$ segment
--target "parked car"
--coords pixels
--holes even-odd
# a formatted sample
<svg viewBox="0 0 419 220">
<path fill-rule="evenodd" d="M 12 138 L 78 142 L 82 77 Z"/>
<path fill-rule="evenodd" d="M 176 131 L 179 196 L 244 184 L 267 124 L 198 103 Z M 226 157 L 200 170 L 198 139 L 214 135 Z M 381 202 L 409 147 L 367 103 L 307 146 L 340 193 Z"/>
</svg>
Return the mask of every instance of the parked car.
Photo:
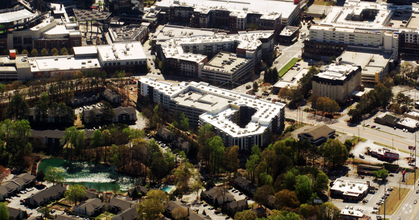
<svg viewBox="0 0 419 220">
<path fill-rule="evenodd" d="M 359 158 L 364 159 L 365 159 L 365 156 L 363 154 L 359 154 Z"/>
<path fill-rule="evenodd" d="M 375 128 L 376 126 L 377 125 L 372 125 L 371 128 Z"/>
</svg>

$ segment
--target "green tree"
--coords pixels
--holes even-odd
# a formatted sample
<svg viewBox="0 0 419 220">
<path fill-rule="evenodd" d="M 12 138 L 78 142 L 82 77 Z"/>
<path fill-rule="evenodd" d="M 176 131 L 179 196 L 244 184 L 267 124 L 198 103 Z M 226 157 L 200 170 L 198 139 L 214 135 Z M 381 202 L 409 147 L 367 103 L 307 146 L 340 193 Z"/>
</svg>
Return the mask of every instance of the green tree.
<svg viewBox="0 0 419 220">
<path fill-rule="evenodd" d="M 45 177 L 44 179 L 49 182 L 54 183 L 52 184 L 63 182 L 65 180 L 64 175 L 63 177 L 64 171 L 62 169 L 54 167 L 47 167 L 46 170 Z"/>
<path fill-rule="evenodd" d="M 198 142 L 200 145 L 198 153 L 199 153 L 199 157 L 202 158 L 208 165 L 210 158 L 210 154 L 211 150 L 209 145 L 206 144 L 209 139 L 215 136 L 215 133 L 213 132 L 213 128 L 211 124 L 205 124 L 205 125 L 200 127 L 198 131 Z"/>
<path fill-rule="evenodd" d="M 160 214 L 164 212 L 165 210 L 165 206 L 168 201 L 168 197 L 166 193 L 160 190 L 150 190 L 146 195 L 146 199 L 142 202 L 139 205 L 138 210 L 137 210 L 140 217 L 140 219 L 154 220 L 159 218 Z"/>
<path fill-rule="evenodd" d="M 253 84 L 253 90 L 256 91 L 258 90 L 258 84 L 259 83 L 255 82 Z"/>
<path fill-rule="evenodd" d="M 98 148 L 96 147 L 102 146 L 102 132 L 99 130 L 95 130 L 93 133 L 91 140 L 91 143 L 90 143 L 93 148 Z"/>
<path fill-rule="evenodd" d="M 187 215 L 188 217 L 188 212 L 185 208 L 178 206 L 180 207 L 175 208 L 172 212 L 172 215 L 175 220 L 181 220 L 186 219 Z"/>
<path fill-rule="evenodd" d="M 211 165 L 213 169 L 214 174 L 217 174 L 220 166 L 222 163 L 222 161 L 225 149 L 222 139 L 219 136 L 215 136 L 210 139 L 208 139 L 206 144 L 208 144 L 211 150 L 210 157 Z"/>
<path fill-rule="evenodd" d="M 332 166 L 334 169 L 335 165 L 343 165 L 346 161 L 347 160 L 349 155 L 347 150 L 346 148 L 339 140 L 335 139 L 330 139 L 322 146 L 323 156 L 327 161 L 332 163 Z"/>
<path fill-rule="evenodd" d="M 380 179 L 384 180 L 388 177 L 389 173 L 388 170 L 387 170 L 383 168 L 384 169 L 377 170 L 372 172 L 372 175 L 377 178 Z"/>
<path fill-rule="evenodd" d="M 24 119 L 29 113 L 29 106 L 25 100 L 22 94 L 18 93 L 16 93 L 12 98 L 8 105 L 7 110 L 7 114 L 8 118 L 15 119 Z"/>
<path fill-rule="evenodd" d="M 75 127 L 73 126 L 66 129 L 65 134 L 62 138 L 61 141 L 61 145 L 66 147 L 66 149 L 71 149 L 72 153 L 74 153 L 79 159 L 82 155 L 82 152 L 85 146 L 86 140 L 86 132 L 83 130 L 79 130 Z"/>
<path fill-rule="evenodd" d="M 45 48 L 44 47 L 41 51 L 41 53 L 43 56 L 47 56 L 49 53 L 47 49 Z"/>
<path fill-rule="evenodd" d="M 6 204 L 2 202 L 1 204 L 0 202 L 0 220 L 9 220 L 9 215 L 8 208 Z"/>
<path fill-rule="evenodd" d="M 43 170 L 42 170 L 38 171 L 38 172 L 36 176 L 36 180 L 39 182 L 40 182 L 44 181 L 45 177 L 45 174 Z"/>
<path fill-rule="evenodd" d="M 25 49 L 23 49 L 21 53 L 22 54 L 28 55 L 30 53 Z"/>
<path fill-rule="evenodd" d="M 334 204 L 329 202 L 326 202 L 321 205 L 320 206 L 320 210 L 318 213 L 319 215 L 317 219 L 325 219 L 334 220 L 338 220 L 340 216 L 340 210 Z"/>
<path fill-rule="evenodd" d="M 68 190 L 66 191 L 64 195 L 67 200 L 72 201 L 76 206 L 77 204 L 77 202 L 80 201 L 86 197 L 86 190 L 84 186 L 82 185 L 76 184 L 74 185 L 70 185 Z"/>
<path fill-rule="evenodd" d="M 42 91 L 40 99 L 38 100 L 34 110 L 35 116 L 35 121 L 41 123 L 39 124 L 43 124 L 47 123 L 48 117 L 47 112 L 48 114 L 48 102 L 49 98 L 47 93 Z"/>
<path fill-rule="evenodd" d="M 265 185 L 258 188 L 257 188 L 256 192 L 254 196 L 254 198 L 256 202 L 265 206 L 267 206 L 269 203 L 267 198 L 270 196 L 275 194 L 274 188 L 270 185 Z"/>
<path fill-rule="evenodd" d="M 96 112 L 94 111 L 89 111 L 88 113 L 87 120 L 88 124 L 90 124 L 94 125 L 98 124 L 98 117 L 96 116 Z"/>
<path fill-rule="evenodd" d="M 225 149 L 224 156 L 224 169 L 230 172 L 231 172 L 235 173 L 239 167 L 239 162 L 240 162 L 238 158 L 239 148 L 237 145 L 232 146 L 234 147 L 229 147 Z"/>
<path fill-rule="evenodd" d="M 312 196 L 313 191 L 312 190 L 312 183 L 310 179 L 310 178 L 305 175 L 298 175 L 296 178 L 295 192 L 299 200 L 300 201 L 305 203 L 305 202 L 309 201 Z"/>
<path fill-rule="evenodd" d="M 296 193 L 294 191 L 290 191 L 286 189 L 280 191 L 275 194 L 275 203 L 276 207 L 280 210 L 284 207 L 288 207 L 294 209 L 300 206 L 300 202 L 297 197 Z"/>
<path fill-rule="evenodd" d="M 178 188 L 181 192 L 185 192 L 188 186 L 188 182 L 192 174 L 193 166 L 193 165 L 188 162 L 183 162 L 185 163 L 181 163 L 179 167 L 174 171 L 175 181 Z"/>
<path fill-rule="evenodd" d="M 38 51 L 35 49 L 34 48 L 31 52 L 31 56 L 36 57 L 38 55 Z"/>
<path fill-rule="evenodd" d="M 234 215 L 234 220 L 253 220 L 257 219 L 257 214 L 254 212 L 250 210 L 244 210 L 246 211 L 238 212 Z"/>
<path fill-rule="evenodd" d="M 102 114 L 101 116 L 103 121 L 107 123 L 111 123 L 113 118 L 115 115 L 112 105 L 108 102 L 105 101 L 104 103 L 103 101 Z"/>
<path fill-rule="evenodd" d="M 40 213 L 48 219 L 49 217 L 50 219 L 50 215 L 51 209 L 49 207 L 45 206 L 38 209 L 39 214 Z"/>
<path fill-rule="evenodd" d="M 260 160 L 260 157 L 254 154 L 252 154 L 249 158 L 246 163 L 246 169 L 250 176 L 250 180 L 251 179 L 253 183 L 255 179 L 255 172 Z"/>
<path fill-rule="evenodd" d="M 327 175 L 322 171 L 319 171 L 316 178 L 314 183 L 314 187 L 313 187 L 315 191 L 320 193 L 324 191 L 327 191 L 329 187 L 329 179 Z"/>
<path fill-rule="evenodd" d="M 54 49 L 51 49 L 51 53 L 53 56 L 57 56 L 59 52 L 58 51 L 56 48 L 52 48 Z"/>
<path fill-rule="evenodd" d="M 67 48 L 63 47 L 60 52 L 61 55 L 68 55 L 68 52 Z"/>
</svg>

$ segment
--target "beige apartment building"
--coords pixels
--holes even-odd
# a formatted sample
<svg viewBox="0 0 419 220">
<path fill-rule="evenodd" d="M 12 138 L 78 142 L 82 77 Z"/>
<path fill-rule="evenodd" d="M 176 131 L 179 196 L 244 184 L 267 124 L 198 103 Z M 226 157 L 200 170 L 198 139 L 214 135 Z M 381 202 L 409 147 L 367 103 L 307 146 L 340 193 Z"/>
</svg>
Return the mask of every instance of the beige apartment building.
<svg viewBox="0 0 419 220">
<path fill-rule="evenodd" d="M 341 104 L 347 102 L 347 99 L 353 91 L 358 89 L 361 84 L 361 69 L 359 66 L 349 65 L 341 65 L 331 64 L 322 69 L 321 72 L 314 76 L 312 82 L 312 89 L 313 93 L 321 97 L 327 97 L 336 101 Z"/>
</svg>

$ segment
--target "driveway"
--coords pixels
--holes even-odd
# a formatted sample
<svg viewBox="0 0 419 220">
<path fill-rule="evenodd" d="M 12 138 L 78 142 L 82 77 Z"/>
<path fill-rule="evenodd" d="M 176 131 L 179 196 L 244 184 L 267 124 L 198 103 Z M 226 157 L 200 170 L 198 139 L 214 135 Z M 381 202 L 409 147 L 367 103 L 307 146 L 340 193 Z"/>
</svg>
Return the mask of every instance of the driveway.
<svg viewBox="0 0 419 220">
<path fill-rule="evenodd" d="M 27 212 L 28 214 L 32 213 L 32 216 L 41 216 L 41 213 L 38 212 L 34 209 L 30 209 L 26 207 L 20 203 L 20 200 L 29 198 L 31 196 L 39 192 L 40 191 L 45 190 L 46 188 L 39 190 L 35 188 L 33 188 L 33 190 L 29 192 L 21 194 L 20 193 L 20 197 L 16 197 L 16 196 L 11 197 L 12 201 L 8 204 L 8 208 L 9 207 L 17 209 L 20 209 Z"/>
</svg>

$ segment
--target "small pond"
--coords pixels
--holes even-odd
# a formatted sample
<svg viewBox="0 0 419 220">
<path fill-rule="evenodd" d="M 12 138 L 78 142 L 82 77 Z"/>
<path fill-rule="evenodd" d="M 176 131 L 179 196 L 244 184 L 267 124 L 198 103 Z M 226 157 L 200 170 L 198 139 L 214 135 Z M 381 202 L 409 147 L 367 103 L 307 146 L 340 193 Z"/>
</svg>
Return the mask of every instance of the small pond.
<svg viewBox="0 0 419 220">
<path fill-rule="evenodd" d="M 113 166 L 93 164 L 94 163 L 72 161 L 61 159 L 54 158 L 52 159 L 48 159 L 42 160 L 38 167 L 38 171 L 41 170 L 45 171 L 48 166 L 63 168 L 64 172 L 65 183 L 72 184 L 81 184 L 85 186 L 90 189 L 94 189 L 98 191 L 112 191 L 116 190 L 124 192 L 133 187 L 138 179 L 133 177 L 127 176 L 119 173 L 115 171 Z"/>
</svg>

